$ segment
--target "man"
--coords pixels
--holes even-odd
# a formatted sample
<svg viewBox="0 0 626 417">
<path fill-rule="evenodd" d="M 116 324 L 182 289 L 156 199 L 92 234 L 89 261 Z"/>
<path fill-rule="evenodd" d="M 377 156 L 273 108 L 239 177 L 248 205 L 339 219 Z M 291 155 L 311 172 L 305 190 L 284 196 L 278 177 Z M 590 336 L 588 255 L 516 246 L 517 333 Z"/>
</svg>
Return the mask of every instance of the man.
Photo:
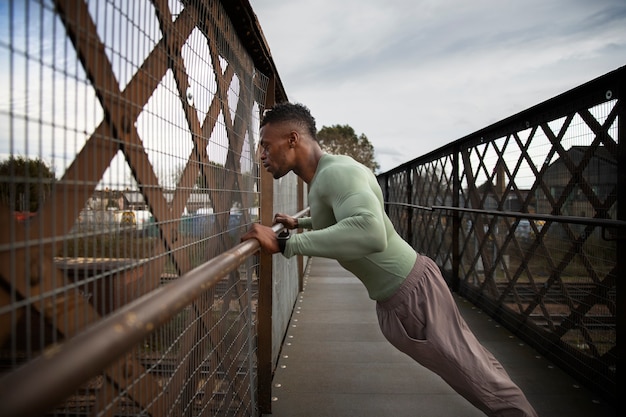
<svg viewBox="0 0 626 417">
<path fill-rule="evenodd" d="M 417 253 L 396 232 L 385 212 L 382 192 L 372 171 L 349 157 L 325 154 L 317 143 L 315 121 L 306 107 L 299 104 L 281 103 L 268 110 L 261 121 L 260 138 L 260 156 L 263 167 L 277 179 L 292 171 L 309 185 L 310 218 L 297 219 L 280 213 L 274 219 L 289 229 L 302 228 L 310 231 L 292 236 L 288 239 L 279 239 L 270 227 L 254 224 L 241 240 L 257 239 L 263 249 L 271 254 L 281 252 L 287 257 L 302 255 L 333 258 L 362 281 L 370 297 L 377 302 L 377 313 L 382 332 L 394 346 L 440 376 L 453 388 L 489 416 L 538 416 L 518 386 L 513 383 L 501 365 L 477 340 L 461 317 L 437 265 L 430 259 Z"/>
</svg>

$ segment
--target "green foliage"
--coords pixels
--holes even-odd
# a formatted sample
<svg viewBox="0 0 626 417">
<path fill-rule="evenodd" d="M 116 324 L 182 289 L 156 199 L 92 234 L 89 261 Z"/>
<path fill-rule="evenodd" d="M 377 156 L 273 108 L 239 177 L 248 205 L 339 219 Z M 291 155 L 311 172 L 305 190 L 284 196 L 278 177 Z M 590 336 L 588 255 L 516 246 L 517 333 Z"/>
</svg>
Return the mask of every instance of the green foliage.
<svg viewBox="0 0 626 417">
<path fill-rule="evenodd" d="M 1 203 L 9 207 L 14 211 L 26 211 L 35 212 L 51 192 L 55 177 L 54 172 L 39 158 L 31 159 L 20 156 L 12 156 L 0 163 L 0 199 Z"/>
<path fill-rule="evenodd" d="M 375 159 L 373 146 L 363 133 L 359 137 L 351 126 L 347 125 L 334 125 L 330 127 L 323 126 L 317 135 L 318 141 L 323 150 L 331 154 L 344 155 L 348 155 L 369 168 L 374 172 L 380 168 L 380 166 Z"/>
</svg>

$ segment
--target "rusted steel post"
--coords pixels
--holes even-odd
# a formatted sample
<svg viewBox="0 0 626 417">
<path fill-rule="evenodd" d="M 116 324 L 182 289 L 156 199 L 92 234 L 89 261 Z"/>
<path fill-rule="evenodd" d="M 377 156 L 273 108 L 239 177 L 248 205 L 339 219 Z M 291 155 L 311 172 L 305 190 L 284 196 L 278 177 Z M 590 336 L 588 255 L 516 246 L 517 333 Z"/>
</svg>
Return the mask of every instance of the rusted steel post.
<svg viewBox="0 0 626 417">
<path fill-rule="evenodd" d="M 259 289 L 257 315 L 258 367 L 258 405 L 260 413 L 265 414 L 271 413 L 271 389 L 273 365 L 272 360 L 272 292 L 273 279 L 272 274 L 273 267 L 272 262 L 272 255 L 265 253 L 261 251 L 259 255 Z M 271 174 L 261 169 L 260 174 L 260 223 L 266 225 L 273 223 L 273 179 Z M 269 80 L 266 97 L 265 108 L 269 108 L 275 104 L 275 79 L 272 75 Z"/>
<path fill-rule="evenodd" d="M 297 188 L 297 209 L 300 213 L 305 207 L 304 181 L 298 177 Z M 303 256 L 297 256 L 298 281 L 298 288 L 299 292 L 303 291 L 304 287 L 304 267 Z"/>
<path fill-rule="evenodd" d="M 626 302 L 626 286 L 623 279 L 626 273 L 626 237 L 623 229 L 618 231 L 616 262 L 616 307 L 616 344 L 616 390 L 614 398 L 618 398 L 617 387 L 622 387 L 626 386 L 625 367 L 626 365 L 624 355 L 624 340 L 623 336 L 626 329 L 626 310 L 624 306 Z M 618 120 L 617 145 L 617 190 L 626 190 L 626 106 L 625 100 L 626 96 L 626 89 L 622 77 L 617 94 L 619 110 Z M 617 219 L 622 221 L 626 220 L 626 193 L 620 191 L 617 196 Z M 620 338 L 621 334 L 621 340 L 622 348 L 619 348 Z"/>
<path fill-rule="evenodd" d="M 271 413 L 271 403 L 272 361 L 272 288 L 273 281 L 272 274 L 272 255 L 261 251 L 259 255 L 259 290 L 257 314 L 258 366 L 258 401 L 260 413 Z M 261 224 L 270 224 L 272 220 L 273 196 L 273 186 L 271 174 L 264 171 L 261 175 Z"/>
<path fill-rule="evenodd" d="M 406 170 L 406 204 L 413 204 L 413 193 L 412 166 L 408 166 Z M 414 210 L 407 206 L 405 210 L 407 217 L 407 222 L 406 239 L 413 247 L 414 243 L 413 236 L 414 236 L 413 229 L 413 214 Z"/>
<path fill-rule="evenodd" d="M 449 215 L 453 216 L 452 223 L 452 269 L 451 286 L 453 291 L 458 292 L 460 287 L 460 278 L 459 274 L 460 268 L 460 247 L 461 229 L 462 225 L 459 212 L 454 212 Z M 456 145 L 453 155 L 452 167 L 453 185 L 452 202 L 454 207 L 459 207 L 460 203 L 461 183 L 459 172 L 460 151 Z"/>
</svg>

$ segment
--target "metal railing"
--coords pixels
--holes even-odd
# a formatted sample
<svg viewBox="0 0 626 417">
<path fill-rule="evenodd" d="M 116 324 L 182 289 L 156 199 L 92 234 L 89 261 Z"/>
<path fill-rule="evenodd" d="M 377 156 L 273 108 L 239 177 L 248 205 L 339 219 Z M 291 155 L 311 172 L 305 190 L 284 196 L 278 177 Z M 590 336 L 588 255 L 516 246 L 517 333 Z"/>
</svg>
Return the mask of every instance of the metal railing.
<svg viewBox="0 0 626 417">
<path fill-rule="evenodd" d="M 123 307 L 65 343 L 49 347 L 46 352 L 0 380 L 0 411 L 3 416 L 38 416 L 50 411 L 86 383 L 99 375 L 103 370 L 122 359 L 126 362 L 128 354 L 147 360 L 137 349 L 141 350 L 154 332 L 168 324 L 190 306 L 211 302 L 224 279 L 244 265 L 249 272 L 254 270 L 252 255 L 259 250 L 259 242 L 252 240 L 240 244 L 187 273 L 181 279 L 171 282 Z M 219 379 L 219 374 L 234 370 L 240 386 L 236 393 L 233 405 L 245 412 L 234 415 L 254 415 L 256 383 L 255 309 L 253 305 L 257 300 L 252 285 L 258 285 L 256 274 L 250 273 L 242 285 L 247 289 L 241 296 L 247 298 L 241 309 L 230 309 L 204 323 L 207 335 L 194 334 L 197 343 L 202 343 L 202 337 L 212 338 L 214 332 L 209 327 L 222 327 L 218 333 L 225 334 L 233 332 L 232 345 L 217 347 L 224 356 L 216 367 L 211 365 L 207 358 L 201 359 L 206 362 L 201 372 L 212 373 L 212 382 L 227 381 L 232 384 L 234 380 Z M 176 402 L 167 388 L 152 390 L 150 401 L 153 405 L 135 409 L 134 413 L 156 415 L 179 414 L 170 409 Z M 147 370 L 151 372 L 172 373 L 163 367 L 177 365 L 163 357 L 151 357 L 152 362 L 159 362 L 159 369 Z M 234 348 L 236 355 L 228 354 L 228 350 L 234 347 L 237 338 L 242 338 L 247 342 Z M 234 323 L 228 318 L 233 312 L 242 316 L 240 323 Z M 146 384 L 147 378 L 134 381 L 136 385 Z M 282 225 L 273 225 L 274 232 L 282 231 Z M 306 210 L 294 215 L 300 218 Z M 271 287 L 275 284 L 271 282 L 264 285 Z M 150 391 L 150 385 L 141 388 Z M 194 410 L 193 415 L 204 411 Z M 168 386 L 168 381 L 159 386 Z M 217 343 L 223 343 L 223 337 Z"/>
<path fill-rule="evenodd" d="M 268 378 L 277 359 L 275 340 L 285 329 L 284 320 L 271 320 L 272 312 L 284 316 L 296 301 L 292 292 L 272 296 L 272 283 L 279 280 L 297 291 L 302 260 L 273 260 L 260 253 L 258 263 L 248 257 L 254 244 L 239 245 L 241 233 L 259 219 L 269 225 L 275 206 L 291 214 L 304 207 L 302 184 L 292 177 L 278 183 L 260 171 L 256 156 L 259 120 L 265 108 L 287 98 L 256 18 L 247 0 L 122 1 L 31 0 L 5 2 L 0 18 L 0 55 L 7 95 L 0 103 L 0 399 L 0 415 L 73 415 L 254 415 L 269 409 Z"/>
<path fill-rule="evenodd" d="M 624 359 L 617 346 L 617 333 L 623 330 L 624 310 L 617 307 L 624 301 L 623 287 L 618 278 L 624 276 L 626 221 L 624 193 L 619 191 L 626 189 L 626 162 L 624 158 L 624 85 L 626 66 L 378 176 L 387 204 L 387 211 L 397 229 L 416 250 L 435 259 L 452 288 L 471 300 L 541 352 L 596 391 L 612 400 L 616 400 L 617 370 Z"/>
<path fill-rule="evenodd" d="M 271 411 L 271 375 L 299 287 L 304 259 L 284 259 L 260 253 L 257 262 L 248 257 L 254 243 L 238 245 L 241 233 L 255 220 L 269 225 L 274 211 L 294 213 L 305 208 L 305 186 L 293 175 L 276 182 L 260 171 L 255 157 L 259 122 L 263 109 L 287 98 L 260 28 L 248 0 L 121 1 L 17 0 L 7 2 L 0 24 L 5 29 L 0 45 L 7 99 L 0 102 L 0 392 L 1 414 L 92 415 L 255 415 Z M 621 361 L 615 335 L 623 326 L 623 289 L 617 277 L 624 276 L 624 197 L 617 192 L 624 187 L 624 68 L 379 176 L 389 204 L 388 211 L 400 233 L 418 250 L 436 259 L 454 286 L 582 380 L 611 396 Z"/>
</svg>

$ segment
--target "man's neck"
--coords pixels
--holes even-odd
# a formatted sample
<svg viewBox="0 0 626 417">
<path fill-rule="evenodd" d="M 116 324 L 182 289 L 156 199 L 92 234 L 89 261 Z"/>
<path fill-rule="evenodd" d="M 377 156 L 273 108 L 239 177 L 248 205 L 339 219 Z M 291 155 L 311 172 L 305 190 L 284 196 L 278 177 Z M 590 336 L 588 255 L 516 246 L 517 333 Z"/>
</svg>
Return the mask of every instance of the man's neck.
<svg viewBox="0 0 626 417">
<path fill-rule="evenodd" d="M 317 149 L 309 153 L 307 158 L 299 163 L 299 169 L 295 170 L 294 168 L 294 173 L 304 181 L 308 184 L 310 184 L 317 170 L 318 165 L 320 160 L 324 154 L 322 150 L 318 148 Z"/>
</svg>

